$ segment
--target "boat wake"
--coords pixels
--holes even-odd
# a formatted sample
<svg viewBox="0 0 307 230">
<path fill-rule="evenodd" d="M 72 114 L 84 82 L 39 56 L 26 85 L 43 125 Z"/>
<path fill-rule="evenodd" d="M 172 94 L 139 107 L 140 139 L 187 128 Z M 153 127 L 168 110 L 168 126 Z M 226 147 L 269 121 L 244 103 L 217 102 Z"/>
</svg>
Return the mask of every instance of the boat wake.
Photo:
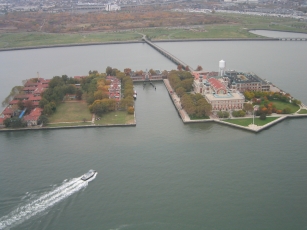
<svg viewBox="0 0 307 230">
<path fill-rule="evenodd" d="M 79 178 L 75 178 L 68 181 L 64 181 L 63 184 L 54 188 L 50 191 L 43 194 L 38 198 L 27 202 L 27 203 L 22 205 L 7 215 L 0 218 L 0 229 L 8 229 L 20 224 L 25 221 L 38 214 L 44 211 L 66 198 L 79 191 L 83 188 L 87 187 L 89 181 L 93 180 L 96 176 L 96 175 L 90 179 L 92 180 L 84 181 Z"/>
</svg>

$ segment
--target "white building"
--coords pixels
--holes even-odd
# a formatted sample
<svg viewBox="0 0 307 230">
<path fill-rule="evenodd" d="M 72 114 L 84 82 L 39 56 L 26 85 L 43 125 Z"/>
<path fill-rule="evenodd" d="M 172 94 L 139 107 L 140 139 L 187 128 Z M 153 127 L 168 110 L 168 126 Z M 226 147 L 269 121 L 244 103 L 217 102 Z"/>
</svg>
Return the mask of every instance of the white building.
<svg viewBox="0 0 307 230">
<path fill-rule="evenodd" d="M 121 10 L 121 7 L 114 3 L 108 3 L 106 6 L 106 11 L 117 11 Z"/>
<path fill-rule="evenodd" d="M 204 75 L 196 74 L 194 80 L 194 89 L 195 93 L 199 93 L 203 95 L 208 102 L 212 105 L 212 111 L 242 110 L 245 99 L 244 95 L 237 91 L 235 82 L 229 89 L 227 86 L 229 82 L 222 78 L 210 77 L 208 73 L 208 75 Z"/>
</svg>

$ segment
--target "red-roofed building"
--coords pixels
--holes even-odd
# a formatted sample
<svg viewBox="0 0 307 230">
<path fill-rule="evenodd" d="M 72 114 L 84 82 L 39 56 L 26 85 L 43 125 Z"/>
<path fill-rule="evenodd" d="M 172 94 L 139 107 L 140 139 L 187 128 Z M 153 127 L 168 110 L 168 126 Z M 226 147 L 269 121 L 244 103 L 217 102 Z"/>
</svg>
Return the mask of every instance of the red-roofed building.
<svg viewBox="0 0 307 230">
<path fill-rule="evenodd" d="M 2 113 L 3 115 L 8 116 L 12 116 L 14 112 L 12 109 L 13 108 L 7 107 L 6 107 Z"/>
<path fill-rule="evenodd" d="M 9 103 L 10 106 L 15 105 L 17 105 L 19 101 L 20 100 L 13 100 L 10 102 Z"/>
<path fill-rule="evenodd" d="M 203 80 L 202 76 L 199 76 L 198 80 L 194 80 L 194 91 L 203 95 L 209 104 L 210 103 L 212 106 L 212 111 L 220 111 L 239 110 L 243 108 L 243 104 L 245 99 L 243 95 L 236 90 L 236 85 L 234 85 L 230 88 L 227 87 L 227 82 L 220 78 L 219 79 L 212 77 L 207 76 L 207 79 Z"/>
<path fill-rule="evenodd" d="M 34 109 L 30 112 L 31 113 L 23 117 L 23 120 L 27 122 L 27 126 L 33 126 L 37 125 L 38 120 L 41 115 L 42 111 L 42 109 L 40 108 L 36 108 Z"/>
<path fill-rule="evenodd" d="M 227 89 L 225 85 L 222 82 L 215 78 L 209 78 L 208 81 L 211 85 L 212 86 L 215 93 L 218 94 L 225 94 L 227 93 Z"/>
<path fill-rule="evenodd" d="M 115 77 L 111 76 L 107 76 L 106 79 L 106 80 L 110 80 L 111 82 L 111 83 L 108 90 L 109 90 L 109 98 L 116 99 L 118 101 L 120 101 L 121 97 L 121 84 L 119 79 Z"/>
</svg>

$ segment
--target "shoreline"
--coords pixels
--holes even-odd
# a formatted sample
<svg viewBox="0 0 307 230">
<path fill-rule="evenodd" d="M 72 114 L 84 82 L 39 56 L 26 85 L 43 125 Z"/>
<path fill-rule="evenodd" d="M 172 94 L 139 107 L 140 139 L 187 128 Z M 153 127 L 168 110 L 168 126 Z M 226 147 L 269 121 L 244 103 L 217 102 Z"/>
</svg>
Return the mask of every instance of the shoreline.
<svg viewBox="0 0 307 230">
<path fill-rule="evenodd" d="M 46 45 L 38 46 L 19 47 L 7 48 L 0 48 L 0 52 L 8 51 L 27 50 L 35 49 L 56 48 L 67 47 L 88 46 L 104 45 L 121 44 L 126 44 L 141 43 L 145 43 L 144 41 L 140 40 L 132 40 L 128 41 L 112 41 L 106 42 L 86 43 L 65 44 Z M 203 38 L 201 39 L 169 39 L 157 40 L 153 40 L 151 41 L 157 43 L 162 42 L 188 42 L 209 41 L 281 41 L 277 38 Z"/>
<path fill-rule="evenodd" d="M 100 125 L 89 125 L 75 126 L 71 126 L 53 127 L 42 127 L 26 128 L 8 129 L 4 128 L 0 128 L 0 132 L 4 132 L 19 131 L 30 131 L 47 130 L 65 129 L 88 128 L 96 128 L 119 127 L 135 127 L 136 125 L 136 121 L 135 123 L 127 124 L 118 124 Z"/>
</svg>

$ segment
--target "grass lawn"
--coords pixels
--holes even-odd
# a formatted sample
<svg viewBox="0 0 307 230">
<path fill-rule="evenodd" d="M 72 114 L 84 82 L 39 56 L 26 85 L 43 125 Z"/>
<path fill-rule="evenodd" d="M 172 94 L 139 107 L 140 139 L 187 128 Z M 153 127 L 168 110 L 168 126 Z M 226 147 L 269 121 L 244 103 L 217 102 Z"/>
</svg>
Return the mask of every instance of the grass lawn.
<svg viewBox="0 0 307 230">
<path fill-rule="evenodd" d="M 142 36 L 141 35 L 131 31 L 132 32 L 114 32 L 110 33 L 104 32 L 95 33 L 79 34 L 74 34 L 38 33 L 33 32 L 29 33 L 10 33 L 0 34 L 0 48 L 26 47 L 31 46 L 40 46 L 51 45 L 66 44 L 89 43 L 95 43 L 113 41 L 141 40 Z"/>
<path fill-rule="evenodd" d="M 305 109 L 303 109 L 299 111 L 298 114 L 307 114 L 307 110 Z"/>
<path fill-rule="evenodd" d="M 134 123 L 134 115 L 130 115 L 125 111 L 115 111 L 107 114 L 104 114 L 101 118 L 101 120 L 95 120 L 95 124 L 100 125 L 117 124 L 129 124 Z"/>
<path fill-rule="evenodd" d="M 83 119 L 86 119 L 86 121 L 91 121 L 92 117 L 92 115 L 89 110 L 87 105 L 86 102 L 65 102 L 60 104 L 57 108 L 56 112 L 49 117 L 48 116 L 49 122 L 49 123 L 66 122 L 83 122 Z"/>
<path fill-rule="evenodd" d="M 92 125 L 92 123 L 90 122 L 73 122 L 69 123 L 63 123 L 47 124 L 46 128 L 47 127 L 59 127 L 74 126 L 81 126 L 88 125 Z"/>
<path fill-rule="evenodd" d="M 287 107 L 289 107 L 291 109 L 291 113 L 294 113 L 298 111 L 300 107 L 297 105 L 295 105 L 291 103 L 287 103 L 285 102 L 272 100 L 273 104 L 275 105 L 278 110 L 282 110 Z"/>
<path fill-rule="evenodd" d="M 248 126 L 253 123 L 253 118 L 243 118 L 241 119 L 233 119 L 223 120 L 226 122 L 238 125 L 247 127 Z M 255 125 L 260 126 L 262 126 L 271 122 L 277 119 L 279 117 L 268 117 L 264 120 L 260 120 L 259 118 L 255 118 Z"/>
</svg>

